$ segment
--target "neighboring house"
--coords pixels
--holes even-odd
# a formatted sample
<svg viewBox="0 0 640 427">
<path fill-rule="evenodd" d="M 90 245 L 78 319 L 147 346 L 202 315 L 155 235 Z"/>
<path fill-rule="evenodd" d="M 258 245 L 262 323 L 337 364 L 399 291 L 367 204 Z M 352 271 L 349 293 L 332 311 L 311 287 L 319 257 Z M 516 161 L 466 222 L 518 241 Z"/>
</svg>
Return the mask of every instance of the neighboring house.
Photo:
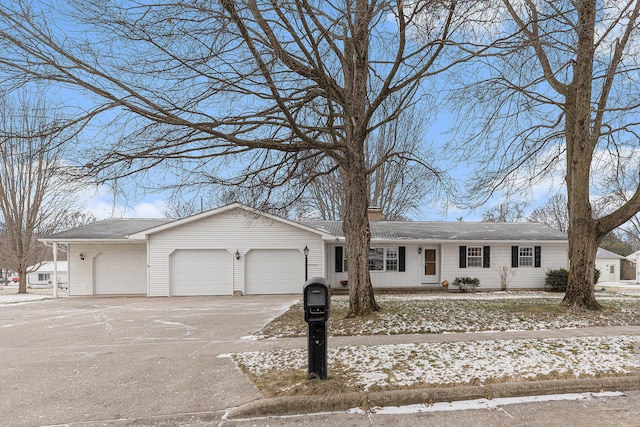
<svg viewBox="0 0 640 427">
<path fill-rule="evenodd" d="M 338 221 L 292 221 L 236 203 L 178 220 L 156 219 L 109 219 L 40 239 L 48 243 L 68 244 L 69 295 L 140 294 L 151 296 L 281 294 L 301 293 L 305 277 L 324 276 L 334 288 L 349 280 L 342 223 Z M 568 267 L 568 244 L 566 235 L 541 224 L 518 223 L 402 222 L 371 221 L 370 271 L 373 285 L 377 288 L 437 288 L 444 279 L 452 282 L 457 276 L 479 277 L 481 289 L 501 289 L 501 272 L 509 271 L 508 289 L 543 289 L 546 270 Z M 305 263 L 304 248 L 309 250 Z"/>
<path fill-rule="evenodd" d="M 621 260 L 625 258 L 625 257 L 598 247 L 596 255 L 595 266 L 600 272 L 600 274 L 598 282 L 616 282 L 621 280 Z"/>
<path fill-rule="evenodd" d="M 28 268 L 29 273 L 27 273 L 27 286 L 52 286 L 54 277 L 54 266 L 57 271 L 57 282 L 59 287 L 66 286 L 68 281 L 67 262 L 65 261 L 58 261 L 55 267 L 53 261 L 45 262 L 38 266 L 32 266 Z"/>
</svg>

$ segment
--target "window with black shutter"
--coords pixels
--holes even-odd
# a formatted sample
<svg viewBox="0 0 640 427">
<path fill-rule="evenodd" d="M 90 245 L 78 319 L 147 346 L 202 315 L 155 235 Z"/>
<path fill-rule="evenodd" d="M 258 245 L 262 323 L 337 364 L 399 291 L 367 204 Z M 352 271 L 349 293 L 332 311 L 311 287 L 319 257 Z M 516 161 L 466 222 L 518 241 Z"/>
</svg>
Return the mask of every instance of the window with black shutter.
<svg viewBox="0 0 640 427">
<path fill-rule="evenodd" d="M 465 246 L 460 246 L 459 249 L 459 268 L 466 268 L 467 264 L 466 260 L 467 254 L 467 247 Z"/>
<path fill-rule="evenodd" d="M 483 263 L 482 267 L 485 268 L 490 268 L 490 246 L 484 246 L 483 249 Z"/>
</svg>

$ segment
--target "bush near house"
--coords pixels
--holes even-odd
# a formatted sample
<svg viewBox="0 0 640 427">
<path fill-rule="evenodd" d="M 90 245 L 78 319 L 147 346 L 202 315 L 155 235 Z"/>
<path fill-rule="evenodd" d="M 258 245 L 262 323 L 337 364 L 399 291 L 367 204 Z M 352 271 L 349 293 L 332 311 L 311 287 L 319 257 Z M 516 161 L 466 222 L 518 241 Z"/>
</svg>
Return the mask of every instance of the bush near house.
<svg viewBox="0 0 640 427">
<path fill-rule="evenodd" d="M 455 287 L 459 288 L 460 292 L 467 292 L 470 287 L 475 292 L 475 288 L 480 286 L 480 282 L 478 278 L 462 277 L 456 277 L 452 284 Z"/>
<path fill-rule="evenodd" d="M 547 271 L 545 279 L 545 290 L 555 292 L 565 292 L 567 284 L 569 271 L 563 268 L 559 268 L 561 269 L 556 269 Z M 594 280 L 595 284 L 599 280 L 600 274 L 599 269 L 595 269 Z"/>
<path fill-rule="evenodd" d="M 566 291 L 566 289 L 568 278 L 568 269 L 561 268 L 547 271 L 545 279 L 545 290 L 555 292 L 562 292 Z"/>
</svg>

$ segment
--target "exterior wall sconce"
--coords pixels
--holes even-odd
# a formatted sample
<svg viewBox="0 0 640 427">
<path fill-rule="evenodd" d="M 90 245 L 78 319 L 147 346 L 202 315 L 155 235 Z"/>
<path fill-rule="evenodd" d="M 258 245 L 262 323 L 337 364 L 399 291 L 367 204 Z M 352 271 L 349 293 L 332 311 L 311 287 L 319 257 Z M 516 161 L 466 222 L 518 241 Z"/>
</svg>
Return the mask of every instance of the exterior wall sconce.
<svg viewBox="0 0 640 427">
<path fill-rule="evenodd" d="M 239 260 L 241 256 L 238 250 L 237 249 L 235 253 L 234 256 L 235 254 L 235 259 L 238 260 Z"/>
<path fill-rule="evenodd" d="M 82 253 L 80 253 L 79 256 L 80 260 L 83 261 L 85 260 L 85 255 Z"/>
<path fill-rule="evenodd" d="M 421 254 L 422 252 L 422 247 L 419 247 L 418 250 L 418 254 Z"/>
</svg>

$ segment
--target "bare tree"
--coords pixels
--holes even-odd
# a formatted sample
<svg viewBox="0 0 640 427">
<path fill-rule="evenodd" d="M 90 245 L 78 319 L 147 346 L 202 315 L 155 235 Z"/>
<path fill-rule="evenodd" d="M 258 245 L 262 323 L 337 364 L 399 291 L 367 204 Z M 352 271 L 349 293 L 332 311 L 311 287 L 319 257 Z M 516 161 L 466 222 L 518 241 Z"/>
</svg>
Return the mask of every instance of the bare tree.
<svg viewBox="0 0 640 427">
<path fill-rule="evenodd" d="M 369 225 L 367 219 L 368 177 L 380 166 L 395 158 L 411 158 L 413 154 L 390 149 L 374 164 L 366 164 L 366 139 L 375 131 L 394 119 L 413 102 L 424 81 L 452 65 L 443 55 L 451 34 L 466 22 L 462 12 L 471 11 L 479 2 L 433 0 L 420 2 L 348 0 L 244 1 L 180 2 L 143 4 L 131 1 L 107 4 L 101 0 L 55 2 L 62 11 L 41 2 L 18 0 L 0 9 L 0 65 L 18 86 L 26 79 L 43 79 L 88 93 L 102 102 L 86 107 L 78 118 L 79 122 L 108 111 L 116 118 L 109 130 L 130 131 L 91 160 L 88 168 L 106 178 L 129 176 L 158 165 L 171 165 L 196 183 L 229 184 L 248 192 L 260 190 L 267 202 L 275 189 L 293 182 L 306 183 L 340 169 L 347 207 L 343 220 L 349 264 L 350 315 L 360 315 L 377 309 L 368 270 Z M 289 198 L 298 197 L 307 185 L 298 185 Z M 60 28 L 76 28 L 75 32 L 60 33 Z M 376 115 L 383 104 L 387 114 Z M 333 161 L 326 167 L 325 156 Z"/>
<path fill-rule="evenodd" d="M 603 152 L 599 161 L 600 167 L 594 171 L 595 179 L 591 178 L 597 191 L 597 196 L 593 202 L 595 211 L 600 215 L 606 215 L 627 203 L 634 194 L 640 180 L 637 171 L 640 160 L 637 150 L 623 150 L 625 151 Z M 615 230 L 619 234 L 624 235 L 625 239 L 635 248 L 640 248 L 640 219 L 639 215 L 635 215 Z"/>
<path fill-rule="evenodd" d="M 38 237 L 56 231 L 72 212 L 73 183 L 65 173 L 66 166 L 63 159 L 64 147 L 64 135 L 60 133 L 60 121 L 54 118 L 44 102 L 23 97 L 17 102 L 13 103 L 6 97 L 0 101 L 0 212 L 2 219 L 0 254 L 1 264 L 17 273 L 19 278 L 19 293 L 27 293 L 26 275 L 29 267 L 49 259 L 52 249 L 36 241 Z"/>
<path fill-rule="evenodd" d="M 527 206 L 526 202 L 504 202 L 484 212 L 482 216 L 482 222 L 515 222 L 522 221 L 524 217 L 524 212 Z"/>
<path fill-rule="evenodd" d="M 640 187 L 636 186 L 625 204 L 599 218 L 592 209 L 590 177 L 598 150 L 624 151 L 624 147 L 637 147 L 639 101 L 636 95 L 639 91 L 638 62 L 640 1 L 633 0 L 618 2 L 587 0 L 566 1 L 536 0 L 513 1 L 503 0 L 494 2 L 499 17 L 491 31 L 501 40 L 496 45 L 495 55 L 484 60 L 479 76 L 465 74 L 462 78 L 482 80 L 481 84 L 467 87 L 466 95 L 471 94 L 480 101 L 483 117 L 491 116 L 474 136 L 486 166 L 475 178 L 476 189 L 493 189 L 507 185 L 525 187 L 558 166 L 564 169 L 567 194 L 570 271 L 568 287 L 562 304 L 576 308 L 600 309 L 593 290 L 595 256 L 598 244 L 607 233 L 632 218 L 640 209 Z M 638 175 L 636 164 L 633 175 Z"/>
<path fill-rule="evenodd" d="M 369 176 L 368 182 L 369 190 L 369 205 L 381 208 L 383 220 L 393 221 L 406 219 L 412 211 L 417 210 L 429 192 L 435 197 L 442 182 L 446 180 L 444 174 L 433 167 L 433 156 L 425 152 L 423 131 L 424 115 L 415 107 L 409 107 L 394 120 L 383 125 L 367 139 L 365 150 L 366 162 L 368 166 L 379 164 Z M 312 210 L 323 220 L 338 220 L 344 216 L 346 201 L 340 171 L 331 174 L 323 176 L 308 185 L 306 197 L 299 208 L 301 212 Z M 380 160 L 390 151 L 405 153 L 380 164 Z M 415 162 L 416 157 L 420 159 L 420 163 Z M 406 154 L 411 152 L 411 158 Z"/>
<path fill-rule="evenodd" d="M 565 195 L 561 193 L 557 193 L 549 198 L 544 205 L 535 209 L 527 218 L 529 222 L 536 222 L 541 223 L 564 233 L 567 233 L 568 229 L 568 217 L 567 200 Z"/>
</svg>

